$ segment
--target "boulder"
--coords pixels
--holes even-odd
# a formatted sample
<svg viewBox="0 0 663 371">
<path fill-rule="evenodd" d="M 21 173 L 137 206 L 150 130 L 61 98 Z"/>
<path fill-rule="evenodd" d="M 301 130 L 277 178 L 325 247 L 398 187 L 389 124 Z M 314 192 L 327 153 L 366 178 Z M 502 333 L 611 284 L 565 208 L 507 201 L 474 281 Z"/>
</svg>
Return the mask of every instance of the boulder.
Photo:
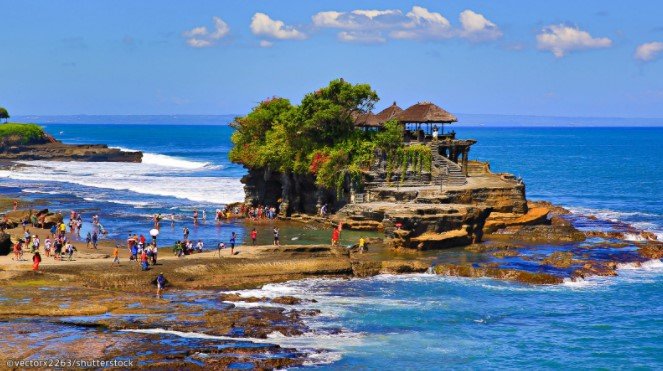
<svg viewBox="0 0 663 371">
<path fill-rule="evenodd" d="M 549 224 L 548 217 L 550 210 L 544 207 L 534 207 L 529 209 L 526 214 L 500 213 L 491 213 L 491 214 L 485 224 L 484 228 L 484 232 L 489 233 L 493 233 L 501 229 L 517 226 L 534 225 Z"/>
<path fill-rule="evenodd" d="M 586 238 L 584 233 L 571 226 L 535 225 L 537 226 L 525 226 L 519 229 L 513 236 L 514 239 L 520 241 L 538 243 L 551 243 L 553 244 L 562 243 L 583 242 Z"/>
<path fill-rule="evenodd" d="M 4 233 L 0 233 L 0 255 L 4 256 L 10 254 L 12 250 L 13 244 L 11 240 L 11 236 L 8 234 Z"/>
</svg>

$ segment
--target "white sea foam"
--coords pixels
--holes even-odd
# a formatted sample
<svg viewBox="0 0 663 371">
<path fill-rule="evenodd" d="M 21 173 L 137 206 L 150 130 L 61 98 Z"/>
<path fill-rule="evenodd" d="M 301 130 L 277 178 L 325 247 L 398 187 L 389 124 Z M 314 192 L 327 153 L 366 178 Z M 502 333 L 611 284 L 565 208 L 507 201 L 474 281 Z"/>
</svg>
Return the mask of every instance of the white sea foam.
<svg viewBox="0 0 663 371">
<path fill-rule="evenodd" d="M 657 271 L 663 272 L 663 262 L 659 259 L 654 259 L 640 263 L 621 263 L 617 265 L 618 270 L 641 270 L 646 271 L 659 272 Z"/>
<path fill-rule="evenodd" d="M 253 338 L 243 338 L 224 336 L 211 335 L 197 332 L 186 332 L 156 328 L 150 329 L 124 329 L 119 331 L 138 333 L 151 334 L 164 334 L 173 335 L 185 338 L 228 341 L 259 343 L 260 344 L 274 344 L 286 347 L 295 348 L 307 354 L 306 365 L 315 365 L 332 363 L 340 359 L 342 353 L 332 350 L 349 345 L 357 345 L 361 343 L 360 337 L 348 333 L 328 334 L 307 333 L 299 336 L 285 336 L 278 332 L 274 332 L 267 335 L 267 339 Z M 326 351 L 318 352 L 319 348 Z"/>
<path fill-rule="evenodd" d="M 13 170 L 0 170 L 0 178 L 30 181 L 51 181 L 77 184 L 97 188 L 129 191 L 142 194 L 180 198 L 208 204 L 226 204 L 243 200 L 243 186 L 238 178 L 228 178 L 188 176 L 193 170 L 194 165 L 190 163 L 177 168 L 170 166 L 157 165 L 142 163 L 116 163 L 100 162 L 96 163 L 76 162 L 22 161 L 26 166 L 20 167 Z M 205 167 L 201 162 L 194 166 Z"/>
<path fill-rule="evenodd" d="M 217 169 L 222 167 L 219 166 L 213 166 L 208 162 L 201 162 L 183 159 L 171 156 L 160 154 L 145 152 L 143 152 L 142 163 L 146 164 L 172 168 L 193 170 L 206 168 L 213 168 Z M 122 147 L 111 147 L 119 149 L 124 152 L 139 152 L 138 150 L 130 149 Z"/>
<path fill-rule="evenodd" d="M 663 220 L 663 215 L 641 212 L 626 212 L 604 209 L 596 209 L 580 207 L 570 207 L 568 208 L 573 214 L 586 215 L 591 215 L 595 216 L 599 219 L 609 221 L 615 223 L 624 223 L 643 231 L 649 231 L 655 234 L 658 240 L 663 240 L 663 226 L 654 222 L 637 220 L 638 218 Z M 639 235 L 628 233 L 625 236 L 627 240 L 634 241 L 645 241 L 646 239 Z"/>
</svg>

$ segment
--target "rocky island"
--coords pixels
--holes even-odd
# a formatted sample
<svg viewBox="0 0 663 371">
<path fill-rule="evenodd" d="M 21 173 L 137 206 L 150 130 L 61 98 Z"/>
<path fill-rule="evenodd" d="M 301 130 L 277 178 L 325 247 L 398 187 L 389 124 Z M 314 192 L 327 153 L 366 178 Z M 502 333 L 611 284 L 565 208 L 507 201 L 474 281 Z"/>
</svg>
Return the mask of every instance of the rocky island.
<svg viewBox="0 0 663 371">
<path fill-rule="evenodd" d="M 488 163 L 469 160 L 469 153 L 476 140 L 457 138 L 454 131 L 445 132 L 445 126 L 457 121 L 455 116 L 432 102 L 421 102 L 404 109 L 394 103 L 378 113 L 372 113 L 378 95 L 366 84 L 353 85 L 340 79 L 304 97 L 300 105 L 291 105 L 287 99 L 275 98 L 262 101 L 249 115 L 235 119 L 231 160 L 247 167 L 247 174 L 243 179 L 247 205 L 279 205 L 280 219 L 330 226 L 347 230 L 376 231 L 383 233 L 383 246 L 396 253 L 403 253 L 459 247 L 490 257 L 483 263 L 436 266 L 435 272 L 446 275 L 483 276 L 534 283 L 560 283 L 563 279 L 593 275 L 614 275 L 618 262 L 638 262 L 662 256 L 661 244 L 653 234 L 627 226 L 614 226 L 619 231 L 610 236 L 600 231 L 579 231 L 572 221 L 584 216 L 572 216 L 568 210 L 543 202 L 528 202 L 523 181 L 508 173 L 493 173 Z M 572 253 L 569 247 L 580 243 L 595 247 L 620 245 L 632 247 L 598 259 L 590 250 Z M 549 245 L 550 255 L 528 254 L 527 249 Z M 640 243 L 624 242 L 625 234 L 637 234 Z M 382 271 L 379 264 L 373 270 L 373 275 Z M 528 267 L 522 272 L 513 266 Z"/>
<path fill-rule="evenodd" d="M 39 126 L 34 124 L 7 123 L 0 125 L 0 161 L 23 161 L 32 160 L 65 161 L 110 162 L 141 162 L 142 152 L 127 152 L 101 144 L 79 145 L 64 144 L 58 141 Z"/>
</svg>

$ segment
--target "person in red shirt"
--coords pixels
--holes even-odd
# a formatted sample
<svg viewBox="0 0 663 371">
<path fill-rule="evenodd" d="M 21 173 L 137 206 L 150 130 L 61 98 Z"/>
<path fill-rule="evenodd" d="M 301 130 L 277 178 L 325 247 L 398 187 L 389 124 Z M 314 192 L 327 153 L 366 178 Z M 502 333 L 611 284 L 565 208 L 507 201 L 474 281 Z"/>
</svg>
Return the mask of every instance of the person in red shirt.
<svg viewBox="0 0 663 371">
<path fill-rule="evenodd" d="M 335 228 L 334 229 L 332 233 L 332 245 L 334 246 L 338 245 L 338 243 L 340 235 L 339 229 Z"/>
<path fill-rule="evenodd" d="M 37 272 L 40 264 L 42 260 L 40 255 L 38 251 L 33 255 L 33 271 Z"/>
<path fill-rule="evenodd" d="M 254 246 L 256 245 L 257 233 L 256 228 L 253 228 L 250 234 L 250 236 L 252 241 L 252 245 Z"/>
</svg>

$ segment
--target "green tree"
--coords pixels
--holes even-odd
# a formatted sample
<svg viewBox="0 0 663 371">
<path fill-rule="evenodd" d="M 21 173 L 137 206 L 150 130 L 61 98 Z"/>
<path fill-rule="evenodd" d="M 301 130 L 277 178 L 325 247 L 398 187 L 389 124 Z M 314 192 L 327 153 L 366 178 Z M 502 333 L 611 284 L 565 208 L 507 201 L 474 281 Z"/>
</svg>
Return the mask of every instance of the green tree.
<svg viewBox="0 0 663 371">
<path fill-rule="evenodd" d="M 286 173 L 309 174 L 314 175 L 318 185 L 342 193 L 347 180 L 355 181 L 361 177 L 361 172 L 368 169 L 378 148 L 389 152 L 402 145 L 402 128 L 396 123 L 390 123 L 385 132 L 365 132 L 354 129 L 354 115 L 371 110 L 379 98 L 368 84 L 352 84 L 340 79 L 330 81 L 329 85 L 304 96 L 299 105 L 291 105 L 287 99 L 274 98 L 261 102 L 246 116 L 237 118 L 234 125 L 236 130 L 232 137 L 233 147 L 229 154 L 230 160 L 252 169 L 267 168 Z"/>
<path fill-rule="evenodd" d="M 10 117 L 9 113 L 8 112 L 4 107 L 0 107 L 0 119 L 4 119 L 6 123 Z"/>
</svg>

